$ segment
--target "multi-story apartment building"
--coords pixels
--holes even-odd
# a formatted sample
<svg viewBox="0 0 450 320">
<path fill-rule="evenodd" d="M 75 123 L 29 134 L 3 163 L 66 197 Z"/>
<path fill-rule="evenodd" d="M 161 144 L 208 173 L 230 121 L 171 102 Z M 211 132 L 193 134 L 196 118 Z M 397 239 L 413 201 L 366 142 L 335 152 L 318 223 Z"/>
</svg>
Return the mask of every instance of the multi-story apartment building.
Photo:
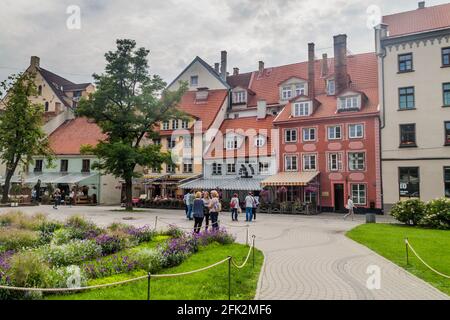
<svg viewBox="0 0 450 320">
<path fill-rule="evenodd" d="M 314 43 L 308 45 L 309 61 L 292 65 L 273 68 L 264 81 L 271 100 L 282 99 L 289 101 L 274 121 L 274 126 L 280 130 L 279 173 L 263 181 L 264 186 L 284 189 L 288 201 L 312 202 L 329 211 L 345 211 L 346 200 L 349 195 L 359 208 L 381 209 L 381 182 L 379 162 L 380 157 L 379 142 L 379 118 L 377 88 L 377 61 L 374 53 L 347 55 L 347 35 L 334 36 L 334 58 L 328 59 L 325 54 L 321 60 L 315 60 Z"/>
<path fill-rule="evenodd" d="M 39 179 L 44 189 L 49 185 L 61 188 L 67 195 L 71 187 L 76 186 L 85 191 L 86 203 L 94 198 L 96 203 L 107 204 L 120 204 L 121 185 L 119 181 L 110 175 L 103 175 L 91 169 L 91 164 L 96 161 L 95 157 L 81 154 L 80 147 L 87 144 L 95 145 L 101 140 L 105 138 L 98 126 L 84 118 L 76 118 L 74 112 L 81 97 L 88 97 L 95 89 L 94 85 L 90 83 L 77 84 L 41 67 L 39 57 L 32 56 L 30 66 L 24 71 L 35 74 L 35 81 L 38 92 L 37 97 L 29 97 L 32 101 L 43 105 L 45 109 L 43 130 L 49 135 L 50 146 L 55 156 L 55 162 L 54 166 L 49 166 L 43 158 L 38 156 L 34 157 L 33 162 L 24 168 L 19 168 L 12 180 L 13 183 L 21 183 L 33 187 Z M 5 169 L 1 168 L 3 174 Z M 4 99 L 8 98 L 7 94 Z"/>
<path fill-rule="evenodd" d="M 145 168 L 145 186 L 147 197 L 152 198 L 157 195 L 162 197 L 173 198 L 182 196 L 182 190 L 179 185 L 201 176 L 203 172 L 203 156 L 215 134 L 225 118 L 225 114 L 229 107 L 229 86 L 226 81 L 226 75 L 227 54 L 224 50 L 221 54 L 221 64 L 214 69 L 199 57 L 195 58 L 168 87 L 168 90 L 177 90 L 181 82 L 188 82 L 188 90 L 183 96 L 177 108 L 185 113 L 184 119 L 172 119 L 159 124 L 159 138 L 152 143 L 162 144 L 161 150 L 171 152 L 175 165 L 163 165 L 161 169 L 157 168 Z M 218 70 L 220 65 L 221 71 Z"/>
<path fill-rule="evenodd" d="M 383 195 L 385 207 L 389 208 L 397 201 L 408 198 L 419 198 L 426 201 L 435 198 L 445 196 L 450 197 L 450 4 L 427 7 L 423 1 L 416 10 L 384 16 L 381 24 L 375 29 L 376 49 L 378 57 L 381 118 Z"/>
</svg>

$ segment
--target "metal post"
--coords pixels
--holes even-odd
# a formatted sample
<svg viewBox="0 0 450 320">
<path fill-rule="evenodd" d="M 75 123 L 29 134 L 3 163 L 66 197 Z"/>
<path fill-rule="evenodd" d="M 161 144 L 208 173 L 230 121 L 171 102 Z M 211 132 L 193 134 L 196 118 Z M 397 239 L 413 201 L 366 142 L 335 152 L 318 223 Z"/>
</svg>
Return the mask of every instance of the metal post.
<svg viewBox="0 0 450 320">
<path fill-rule="evenodd" d="M 232 259 L 230 255 L 228 258 L 228 300 L 231 300 L 231 259 Z"/>
<path fill-rule="evenodd" d="M 248 247 L 248 243 L 249 231 L 249 227 L 247 224 L 246 233 L 246 244 Z"/>
<path fill-rule="evenodd" d="M 253 262 L 253 269 L 255 266 L 255 234 L 254 236 L 253 234 L 252 239 L 253 237 L 252 246 Z"/>
<path fill-rule="evenodd" d="M 157 226 L 158 216 L 156 216 L 155 219 L 155 225 L 154 230 L 156 231 Z"/>
<path fill-rule="evenodd" d="M 409 265 L 409 257 L 408 242 L 408 238 L 405 238 L 406 255 L 406 264 Z"/>
<path fill-rule="evenodd" d="M 148 279 L 147 283 L 148 287 L 147 294 L 147 300 L 150 301 L 150 297 L 151 289 L 150 285 L 151 283 L 151 275 L 149 271 L 148 275 Z"/>
</svg>

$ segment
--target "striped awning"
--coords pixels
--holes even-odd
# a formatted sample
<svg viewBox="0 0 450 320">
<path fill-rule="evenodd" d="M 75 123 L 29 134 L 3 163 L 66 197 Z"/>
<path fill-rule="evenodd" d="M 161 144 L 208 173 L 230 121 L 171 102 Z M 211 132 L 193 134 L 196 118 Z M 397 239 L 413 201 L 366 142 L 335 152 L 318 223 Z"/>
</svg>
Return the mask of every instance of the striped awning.
<svg viewBox="0 0 450 320">
<path fill-rule="evenodd" d="M 319 175 L 320 171 L 313 171 L 309 172 L 281 172 L 266 179 L 261 182 L 261 186 L 305 186 L 311 182 L 315 178 Z"/>
<path fill-rule="evenodd" d="M 216 189 L 232 191 L 257 191 L 262 189 L 261 186 L 262 179 L 250 178 L 238 178 L 234 179 L 199 179 L 188 182 L 180 185 L 179 187 L 182 189 L 212 190 Z"/>
</svg>

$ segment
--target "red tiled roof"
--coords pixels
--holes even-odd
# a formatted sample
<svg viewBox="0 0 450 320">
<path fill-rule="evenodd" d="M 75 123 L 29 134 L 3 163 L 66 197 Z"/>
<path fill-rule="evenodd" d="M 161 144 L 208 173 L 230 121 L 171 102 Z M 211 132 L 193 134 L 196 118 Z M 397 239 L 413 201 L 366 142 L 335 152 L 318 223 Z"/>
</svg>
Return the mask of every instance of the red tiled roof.
<svg viewBox="0 0 450 320">
<path fill-rule="evenodd" d="M 188 114 L 202 121 L 203 132 L 210 128 L 224 102 L 228 95 L 228 90 L 223 89 L 221 90 L 209 90 L 208 99 L 205 101 L 196 101 L 196 91 L 189 91 L 184 94 L 178 106 L 179 109 L 184 111 Z M 172 130 L 161 130 L 159 134 L 164 135 L 171 134 Z"/>
<path fill-rule="evenodd" d="M 389 36 L 391 37 L 415 33 L 450 27 L 450 3 L 420 9 L 384 16 L 383 17 L 383 23 L 388 24 Z"/>
<path fill-rule="evenodd" d="M 258 119 L 255 117 L 245 117 L 234 119 L 230 119 L 224 120 L 219 130 L 219 132 L 211 146 L 207 152 L 205 158 L 221 158 L 226 155 L 229 156 L 232 152 L 235 157 L 260 156 L 273 155 L 272 144 L 272 132 L 274 116 L 269 115 L 264 119 Z M 245 139 L 245 143 L 239 150 L 231 151 L 224 149 L 223 139 L 218 139 L 219 135 L 223 136 L 230 132 L 234 132 L 236 134 L 247 135 L 247 139 Z M 265 136 L 268 138 L 265 145 L 260 148 L 256 148 L 254 143 L 255 141 L 255 137 L 260 134 Z M 219 154 L 218 150 L 221 150 L 222 155 Z"/>
<path fill-rule="evenodd" d="M 105 140 L 107 136 L 102 133 L 100 128 L 94 123 L 89 122 L 87 118 L 81 117 L 72 120 L 68 120 L 54 131 L 49 137 L 50 146 L 54 153 L 58 155 L 80 155 L 80 146 L 88 144 L 93 146 L 97 145 L 100 140 Z"/>
<path fill-rule="evenodd" d="M 252 72 L 248 72 L 250 73 L 244 73 L 236 75 L 228 76 L 227 79 L 227 83 L 232 87 L 230 88 L 240 87 L 245 88 L 249 88 Z"/>
<path fill-rule="evenodd" d="M 249 87 L 256 95 L 249 95 L 248 107 L 256 107 L 258 99 L 265 99 L 268 105 L 279 104 L 279 84 L 293 77 L 304 79 L 308 79 L 308 62 L 298 63 L 265 69 L 262 75 L 257 71 L 253 72 L 253 77 Z M 366 53 L 362 54 L 351 55 L 347 57 L 348 65 L 348 70 L 352 83 L 351 87 L 362 91 L 366 88 L 375 88 L 378 86 L 377 73 L 377 61 L 374 53 Z M 329 77 L 334 71 L 334 58 L 328 58 L 328 68 L 329 72 L 327 76 L 322 77 L 322 60 L 315 60 L 315 91 L 316 95 L 321 95 L 325 94 L 326 87 L 326 83 L 325 79 Z"/>
</svg>

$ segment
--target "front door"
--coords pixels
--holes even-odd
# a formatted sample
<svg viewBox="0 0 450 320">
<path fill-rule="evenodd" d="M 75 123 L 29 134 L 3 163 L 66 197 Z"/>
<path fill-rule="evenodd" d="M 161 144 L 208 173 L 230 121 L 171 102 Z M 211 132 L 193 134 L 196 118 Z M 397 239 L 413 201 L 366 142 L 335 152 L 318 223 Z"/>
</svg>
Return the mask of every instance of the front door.
<svg viewBox="0 0 450 320">
<path fill-rule="evenodd" d="M 344 185 L 342 184 L 334 184 L 334 206 L 335 212 L 345 212 L 344 201 Z"/>
</svg>

